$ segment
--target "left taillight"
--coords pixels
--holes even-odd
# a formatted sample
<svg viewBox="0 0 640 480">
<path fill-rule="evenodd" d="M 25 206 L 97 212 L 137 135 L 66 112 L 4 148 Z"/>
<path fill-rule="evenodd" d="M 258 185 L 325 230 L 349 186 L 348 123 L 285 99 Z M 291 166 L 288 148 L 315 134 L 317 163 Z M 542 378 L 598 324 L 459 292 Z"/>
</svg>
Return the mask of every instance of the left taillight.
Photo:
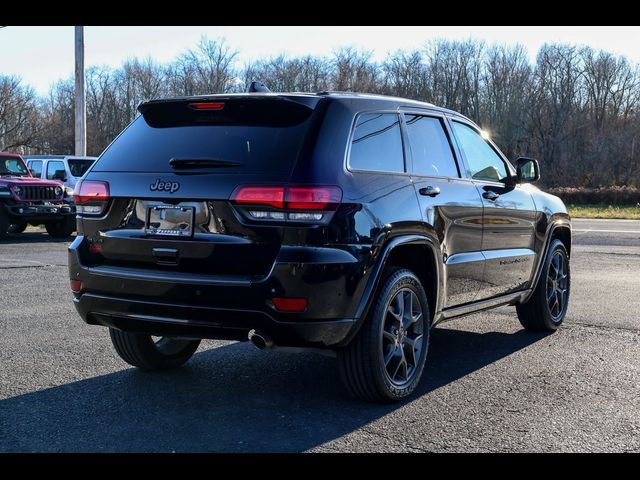
<svg viewBox="0 0 640 480">
<path fill-rule="evenodd" d="M 107 206 L 110 197 L 109 190 L 109 183 L 98 181 L 81 181 L 76 187 L 74 195 L 74 201 L 76 206 L 76 210 L 79 214 L 90 215 L 98 215 L 103 214 Z"/>
</svg>

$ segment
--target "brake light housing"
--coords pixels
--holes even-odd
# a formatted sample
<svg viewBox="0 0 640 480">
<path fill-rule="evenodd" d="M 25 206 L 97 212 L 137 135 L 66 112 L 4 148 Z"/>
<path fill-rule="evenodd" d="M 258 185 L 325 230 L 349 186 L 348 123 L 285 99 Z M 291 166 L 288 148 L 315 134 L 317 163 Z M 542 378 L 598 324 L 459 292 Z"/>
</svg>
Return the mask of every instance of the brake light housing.
<svg viewBox="0 0 640 480">
<path fill-rule="evenodd" d="M 241 185 L 235 189 L 230 198 L 233 204 L 237 206 L 246 219 L 253 221 L 261 221 L 324 224 L 328 223 L 342 201 L 342 191 L 338 186 L 259 185 Z"/>
<path fill-rule="evenodd" d="M 226 103 L 222 102 L 195 102 L 189 104 L 189 107 L 194 110 L 203 111 L 218 111 L 224 109 Z"/>
<path fill-rule="evenodd" d="M 74 201 L 77 213 L 84 215 L 100 215 L 104 213 L 110 199 L 109 186 L 108 182 L 85 180 L 76 185 L 74 196 Z"/>
</svg>

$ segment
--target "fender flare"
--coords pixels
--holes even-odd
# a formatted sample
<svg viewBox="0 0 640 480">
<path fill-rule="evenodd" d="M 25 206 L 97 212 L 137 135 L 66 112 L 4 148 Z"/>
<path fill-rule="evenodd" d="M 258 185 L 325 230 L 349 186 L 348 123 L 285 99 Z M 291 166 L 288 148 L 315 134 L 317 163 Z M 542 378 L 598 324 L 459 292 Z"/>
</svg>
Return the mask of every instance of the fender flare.
<svg viewBox="0 0 640 480">
<path fill-rule="evenodd" d="M 427 247 L 433 256 L 433 263 L 436 267 L 434 274 L 436 278 L 436 284 L 435 305 L 429 305 L 433 309 L 432 318 L 436 318 L 436 313 L 440 311 L 441 307 L 444 275 L 443 274 L 443 264 L 438 241 L 427 235 L 421 234 L 407 234 L 393 237 L 386 242 L 381 246 L 370 275 L 358 305 L 355 316 L 356 324 L 342 344 L 346 345 L 357 333 L 365 320 L 372 303 L 375 293 L 379 286 L 385 266 L 390 255 L 393 250 L 401 246 L 410 245 L 423 245 Z"/>
<path fill-rule="evenodd" d="M 520 299 L 520 303 L 525 303 L 530 299 L 538 285 L 546 257 L 555 231 L 560 228 L 564 228 L 568 229 L 571 236 L 571 223 L 569 219 L 565 218 L 561 218 L 554 221 L 549 224 L 545 235 L 545 242 L 543 248 L 538 257 L 537 262 L 532 280 L 531 285 L 527 293 Z"/>
</svg>

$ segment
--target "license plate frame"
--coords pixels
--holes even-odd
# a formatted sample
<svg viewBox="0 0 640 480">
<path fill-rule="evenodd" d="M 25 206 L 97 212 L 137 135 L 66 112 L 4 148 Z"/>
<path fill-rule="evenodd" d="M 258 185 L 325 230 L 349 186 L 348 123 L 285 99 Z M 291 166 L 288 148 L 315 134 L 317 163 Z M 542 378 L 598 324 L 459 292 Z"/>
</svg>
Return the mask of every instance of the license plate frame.
<svg viewBox="0 0 640 480">
<path fill-rule="evenodd" d="M 182 238 L 189 238 L 193 236 L 195 215 L 195 207 L 191 206 L 177 205 L 155 205 L 147 208 L 145 227 L 145 231 L 146 235 L 157 237 Z"/>
</svg>

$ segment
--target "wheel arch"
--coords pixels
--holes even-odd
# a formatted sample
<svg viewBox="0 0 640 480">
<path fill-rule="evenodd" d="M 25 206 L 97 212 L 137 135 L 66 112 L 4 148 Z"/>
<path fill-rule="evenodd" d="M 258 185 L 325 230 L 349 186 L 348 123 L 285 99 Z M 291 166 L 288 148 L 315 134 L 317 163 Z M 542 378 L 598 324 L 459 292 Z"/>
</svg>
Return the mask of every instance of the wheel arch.
<svg viewBox="0 0 640 480">
<path fill-rule="evenodd" d="M 384 277 L 384 271 L 389 265 L 408 269 L 414 272 L 422 284 L 429 302 L 429 313 L 432 321 L 441 309 L 443 285 L 443 270 L 439 246 L 436 240 L 426 235 L 402 235 L 390 239 L 381 247 L 356 312 L 357 321 L 354 327 L 343 343 L 347 344 L 356 335 L 363 323 L 373 302 L 375 293 Z"/>
<path fill-rule="evenodd" d="M 561 218 L 552 223 L 549 224 L 545 238 L 544 248 L 543 248 L 537 261 L 530 287 L 527 294 L 520 299 L 520 303 L 525 303 L 530 299 L 538 284 L 547 254 L 550 246 L 553 240 L 558 239 L 562 242 L 566 249 L 570 260 L 571 252 L 571 242 L 572 238 L 571 233 L 571 225 L 568 219 Z"/>
</svg>

